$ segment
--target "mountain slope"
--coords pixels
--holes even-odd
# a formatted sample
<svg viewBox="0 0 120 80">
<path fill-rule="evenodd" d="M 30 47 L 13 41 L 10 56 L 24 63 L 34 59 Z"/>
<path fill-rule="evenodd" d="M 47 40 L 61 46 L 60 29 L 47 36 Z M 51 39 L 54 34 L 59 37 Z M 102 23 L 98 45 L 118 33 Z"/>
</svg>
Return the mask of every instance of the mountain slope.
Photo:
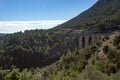
<svg viewBox="0 0 120 80">
<path fill-rule="evenodd" d="M 92 28 L 92 27 L 96 28 L 96 27 L 98 28 L 102 26 L 106 26 L 103 28 L 109 28 L 114 26 L 115 28 L 117 25 L 117 29 L 120 28 L 120 14 L 119 16 L 120 12 L 120 0 L 99 0 L 97 3 L 90 8 L 74 18 L 65 23 L 58 26 L 58 27 L 62 28 L 60 27 L 65 28 L 71 28 L 76 29 L 74 28 L 81 29 Z"/>
<path fill-rule="evenodd" d="M 47 78 L 48 75 L 49 79 L 48 80 L 120 80 L 119 78 L 120 72 L 120 61 L 119 63 L 120 57 L 120 33 L 118 32 L 115 33 L 111 35 L 107 36 L 94 44 L 95 45 L 90 46 L 87 48 L 83 49 L 80 51 L 74 50 L 76 51 L 70 52 L 69 51 L 66 55 L 62 56 L 60 60 L 53 64 L 44 68 L 45 69 L 40 69 L 44 72 L 41 74 L 48 74 L 46 75 L 42 75 L 45 79 L 42 80 L 47 80 Z"/>
<path fill-rule="evenodd" d="M 76 35 L 75 32 L 66 31 L 44 30 L 31 30 L 29 31 L 25 31 L 24 33 L 20 32 L 12 34 L 5 35 L 2 39 L 2 37 L 0 37 L 0 67 L 6 68 L 9 69 L 13 65 L 21 69 L 35 67 L 43 67 L 52 63 L 58 60 L 62 55 L 66 53 L 67 50 L 74 50 L 78 46 L 77 42 L 77 38 L 78 32 Z"/>
</svg>

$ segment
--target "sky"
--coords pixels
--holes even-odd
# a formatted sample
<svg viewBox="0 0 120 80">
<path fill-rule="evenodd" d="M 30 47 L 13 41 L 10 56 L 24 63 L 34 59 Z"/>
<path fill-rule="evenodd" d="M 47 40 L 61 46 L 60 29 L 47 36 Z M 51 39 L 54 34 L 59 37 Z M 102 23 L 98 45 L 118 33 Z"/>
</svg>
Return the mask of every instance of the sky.
<svg viewBox="0 0 120 80">
<path fill-rule="evenodd" d="M 19 31 L 23 31 L 27 29 L 46 29 L 51 28 L 55 26 L 65 22 L 70 19 L 76 16 L 82 12 L 88 9 L 89 8 L 99 0 L 0 0 L 0 33 L 11 33 Z"/>
</svg>

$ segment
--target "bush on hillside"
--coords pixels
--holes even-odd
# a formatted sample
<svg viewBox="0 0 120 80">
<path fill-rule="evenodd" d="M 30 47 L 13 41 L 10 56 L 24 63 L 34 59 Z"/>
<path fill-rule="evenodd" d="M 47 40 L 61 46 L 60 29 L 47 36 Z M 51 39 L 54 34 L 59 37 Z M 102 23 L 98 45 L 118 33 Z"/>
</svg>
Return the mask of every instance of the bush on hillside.
<svg viewBox="0 0 120 80">
<path fill-rule="evenodd" d="M 103 47 L 103 52 L 106 53 L 107 53 L 109 49 L 109 45 L 108 47 L 107 45 Z"/>
<path fill-rule="evenodd" d="M 113 41 L 113 45 L 116 46 L 120 44 L 120 35 L 118 36 L 116 36 Z"/>
</svg>

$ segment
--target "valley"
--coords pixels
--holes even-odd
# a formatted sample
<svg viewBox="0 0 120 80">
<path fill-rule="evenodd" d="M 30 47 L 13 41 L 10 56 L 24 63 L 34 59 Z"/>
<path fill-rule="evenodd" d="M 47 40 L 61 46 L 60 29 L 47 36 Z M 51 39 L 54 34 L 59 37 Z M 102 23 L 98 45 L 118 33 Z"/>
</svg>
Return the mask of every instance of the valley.
<svg viewBox="0 0 120 80">
<path fill-rule="evenodd" d="M 18 32 L 10 34 L 0 34 L 0 80 L 120 80 L 119 75 L 120 77 L 120 1 L 118 0 L 98 0 L 93 6 L 79 15 L 68 21 L 62 24 L 50 29 L 43 29 L 27 30 L 23 32 Z"/>
</svg>

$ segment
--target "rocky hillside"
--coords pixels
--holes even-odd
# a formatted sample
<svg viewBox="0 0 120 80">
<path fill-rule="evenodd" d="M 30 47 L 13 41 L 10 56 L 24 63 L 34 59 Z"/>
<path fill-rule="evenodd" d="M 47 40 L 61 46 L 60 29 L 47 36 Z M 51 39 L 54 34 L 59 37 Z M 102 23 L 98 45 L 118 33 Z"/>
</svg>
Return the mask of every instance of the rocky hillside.
<svg viewBox="0 0 120 80">
<path fill-rule="evenodd" d="M 102 39 L 94 44 L 95 45 L 89 46 L 89 47 L 79 51 L 76 50 L 72 52 L 68 51 L 66 55 L 62 56 L 60 60 L 55 63 L 40 70 L 40 73 L 42 77 L 38 77 L 42 80 L 75 80 L 120 80 L 119 78 L 120 72 L 120 61 L 119 63 L 120 57 L 120 32 L 115 32 L 114 34 L 107 36 Z M 48 75 L 43 75 L 46 74 Z"/>
</svg>

